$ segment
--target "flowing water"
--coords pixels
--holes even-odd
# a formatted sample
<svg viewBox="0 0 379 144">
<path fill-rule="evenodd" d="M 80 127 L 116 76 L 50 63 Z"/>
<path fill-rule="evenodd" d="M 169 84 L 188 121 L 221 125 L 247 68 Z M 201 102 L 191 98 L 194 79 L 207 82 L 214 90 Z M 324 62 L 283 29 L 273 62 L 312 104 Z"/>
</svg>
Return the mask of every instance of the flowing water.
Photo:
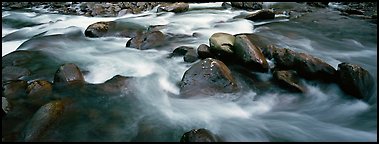
<svg viewBox="0 0 379 144">
<path fill-rule="evenodd" d="M 96 84 L 102 83 L 116 75 L 135 77 L 136 98 L 132 103 L 125 99 L 123 94 L 107 99 L 81 99 L 81 104 L 93 107 L 101 107 L 109 110 L 96 119 L 98 126 L 83 120 L 79 120 L 74 123 L 64 124 L 51 134 L 51 139 L 55 138 L 59 141 L 179 141 L 183 133 L 192 129 L 203 128 L 208 129 L 226 141 L 377 141 L 377 89 L 368 100 L 360 100 L 349 97 L 335 84 L 324 84 L 308 81 L 303 81 L 309 91 L 304 94 L 294 94 L 276 90 L 265 93 L 259 93 L 253 89 L 231 94 L 218 94 L 213 96 L 189 99 L 179 98 L 179 87 L 175 84 L 180 81 L 184 73 L 192 64 L 183 62 L 182 57 L 166 58 L 173 49 L 179 46 L 188 46 L 197 47 L 201 44 L 209 44 L 208 39 L 213 33 L 224 32 L 232 34 L 245 33 L 256 33 L 271 38 L 274 43 L 282 47 L 286 47 L 296 51 L 309 53 L 323 60 L 336 68 L 339 63 L 346 62 L 357 64 L 369 71 L 377 84 L 377 25 L 361 19 L 356 19 L 339 15 L 339 12 L 329 8 L 317 10 L 295 19 L 289 19 L 284 15 L 276 15 L 276 19 L 262 22 L 255 22 L 244 19 L 232 19 L 247 11 L 226 9 L 221 8 L 221 3 L 203 3 L 199 4 L 190 4 L 190 11 L 176 14 L 168 12 L 156 13 L 156 8 L 150 11 L 139 14 L 128 14 L 121 17 L 90 17 L 32 12 L 2 11 L 2 56 L 16 50 L 36 50 L 43 51 L 53 56 L 59 64 L 68 63 L 74 63 L 79 66 L 81 70 L 87 71 L 84 75 L 86 82 Z M 129 21 L 134 22 L 146 27 L 150 25 L 166 25 L 161 31 L 166 34 L 183 35 L 190 36 L 177 39 L 161 49 L 139 50 L 124 47 L 129 38 L 104 37 L 100 38 L 88 38 L 83 35 L 84 30 L 91 24 L 99 21 L 113 21 L 111 20 Z M 263 79 L 271 79 L 271 74 L 259 73 Z M 112 111 L 118 111 L 117 121 L 111 116 Z M 101 127 L 96 129 L 108 129 L 103 132 L 93 132 L 94 127 Z M 268 6 L 278 3 L 264 3 Z M 192 38 L 193 33 L 198 35 Z"/>
</svg>

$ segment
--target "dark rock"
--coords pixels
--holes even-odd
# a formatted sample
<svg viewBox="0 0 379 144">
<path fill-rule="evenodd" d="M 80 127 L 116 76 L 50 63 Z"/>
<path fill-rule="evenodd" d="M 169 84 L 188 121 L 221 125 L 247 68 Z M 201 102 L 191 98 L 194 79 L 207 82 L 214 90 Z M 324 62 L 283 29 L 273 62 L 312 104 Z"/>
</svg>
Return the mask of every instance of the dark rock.
<svg viewBox="0 0 379 144">
<path fill-rule="evenodd" d="M 263 2 L 231 2 L 231 6 L 234 7 L 246 10 L 257 10 L 262 9 Z"/>
<path fill-rule="evenodd" d="M 225 9 L 233 8 L 232 7 L 232 5 L 226 2 L 223 2 L 221 6 Z"/>
<path fill-rule="evenodd" d="M 47 133 L 50 129 L 52 125 L 58 121 L 62 115 L 64 111 L 65 106 L 65 102 L 61 100 L 59 101 L 53 101 L 41 107 L 33 116 L 26 126 L 23 133 L 24 141 L 30 142 L 33 141 L 43 141 L 43 139 L 42 139 Z"/>
<path fill-rule="evenodd" d="M 222 92 L 227 93 L 238 92 L 239 88 L 231 72 L 226 65 L 222 62 L 216 59 L 211 58 L 207 58 L 194 64 L 185 72 L 181 81 L 180 88 L 181 93 L 184 97 L 193 96 L 204 94 L 207 95 L 211 95 L 217 92 Z"/>
<path fill-rule="evenodd" d="M 19 67 L 11 66 L 6 66 L 6 67 L 2 69 L 2 81 L 11 80 L 16 80 L 24 76 L 26 76 L 30 75 L 30 71 L 28 69 Z"/>
<path fill-rule="evenodd" d="M 299 83 L 299 79 L 295 71 L 290 70 L 288 71 L 274 71 L 273 73 L 273 77 L 276 82 L 282 87 L 291 91 L 294 92 L 304 93 L 306 88 Z"/>
<path fill-rule="evenodd" d="M 273 53 L 276 48 L 274 48 L 276 47 L 272 44 L 275 43 L 272 39 L 268 39 L 270 38 L 258 34 L 252 33 L 241 33 L 243 34 L 238 34 L 234 36 L 240 35 L 244 35 L 248 37 L 247 38 L 251 41 L 251 43 L 255 45 L 255 47 L 259 48 L 263 54 L 267 59 L 272 59 Z"/>
<path fill-rule="evenodd" d="M 151 31 L 153 32 L 148 32 L 142 35 L 137 35 L 137 36 L 132 38 L 127 42 L 126 47 L 131 47 L 136 48 L 142 50 L 150 49 L 152 48 L 156 48 L 163 45 L 165 42 L 166 37 L 165 36 L 161 31 Z"/>
<path fill-rule="evenodd" d="M 338 83 L 342 90 L 343 90 L 348 94 L 357 98 L 362 99 L 369 98 L 372 94 L 375 87 L 375 85 L 374 78 L 370 75 L 368 71 L 357 65 L 353 64 L 346 63 L 342 63 L 338 65 L 338 72 L 337 70 L 338 76 Z"/>
<path fill-rule="evenodd" d="M 135 23 L 130 22 L 114 21 L 110 21 L 106 22 L 99 22 L 89 25 L 85 31 L 85 36 L 90 37 L 107 37 L 111 36 L 118 37 L 134 37 L 138 35 L 144 33 L 142 32 L 146 30 L 146 28 L 142 26 Z"/>
<path fill-rule="evenodd" d="M 258 21 L 265 20 L 274 19 L 275 17 L 275 13 L 273 11 L 265 9 L 266 10 L 261 10 L 257 12 L 250 14 L 249 14 L 244 18 L 252 21 Z"/>
<path fill-rule="evenodd" d="M 328 82 L 334 82 L 335 80 L 335 76 L 336 70 L 330 65 L 319 59 L 308 54 L 303 53 L 299 53 L 295 58 L 295 69 L 298 73 L 301 76 L 307 79 L 314 80 L 322 80 Z"/>
<path fill-rule="evenodd" d="M 235 39 L 235 38 L 233 35 L 225 33 L 214 33 L 209 39 L 210 48 L 210 52 L 218 58 L 223 59 L 230 59 L 233 54 L 233 50 Z"/>
<path fill-rule="evenodd" d="M 184 56 L 184 61 L 187 62 L 191 63 L 196 61 L 197 59 L 198 61 L 198 55 L 195 49 L 189 49 L 188 51 Z"/>
<path fill-rule="evenodd" d="M 171 3 L 162 4 L 162 5 L 158 7 L 157 12 L 165 11 L 167 12 L 171 12 L 178 13 L 185 12 L 189 10 L 189 6 L 188 3 L 178 2 L 177 3 L 173 3 L 169 4 Z"/>
<path fill-rule="evenodd" d="M 280 48 L 276 49 L 273 55 L 275 62 L 276 68 L 278 68 L 284 70 L 290 70 L 290 69 L 294 70 L 301 76 L 307 79 L 314 80 L 322 80 L 326 82 L 331 82 L 335 81 L 335 77 L 334 76 L 336 71 L 333 67 L 321 60 L 308 54 L 302 53 L 298 53 L 286 48 Z"/>
<path fill-rule="evenodd" d="M 246 35 L 237 35 L 235 39 L 234 48 L 234 52 L 238 59 L 239 58 L 243 63 L 243 64 L 252 69 L 259 70 L 257 71 L 267 72 L 269 67 L 269 66 L 266 60 L 259 47 L 258 47 L 253 43 L 250 41 Z"/>
<path fill-rule="evenodd" d="M 192 47 L 185 46 L 181 46 L 176 48 L 175 48 L 171 55 L 170 54 L 170 58 L 172 56 L 184 56 L 188 51 L 193 50 L 195 49 Z"/>
<path fill-rule="evenodd" d="M 101 84 L 96 85 L 96 89 L 92 89 L 100 92 L 98 93 L 114 94 L 118 94 L 122 92 L 127 93 L 128 93 L 127 91 L 133 91 L 132 90 L 132 88 L 130 82 L 133 78 L 131 77 L 127 77 L 119 75 L 117 75 L 113 77 L 105 82 Z M 125 88 L 129 88 L 126 90 L 125 92 Z"/>
<path fill-rule="evenodd" d="M 36 107 L 40 107 L 47 103 L 51 100 L 52 91 L 53 87 L 51 83 L 47 81 L 43 80 L 37 80 L 30 83 L 27 88 L 26 91 L 28 95 L 27 96 L 28 101 L 26 101 Z"/>
<path fill-rule="evenodd" d="M 54 78 L 54 87 L 58 88 L 63 87 L 70 86 L 77 86 L 79 87 L 84 85 L 85 81 L 82 73 L 78 67 L 74 64 L 70 63 L 66 64 L 64 64 L 60 66 L 58 70 L 56 72 Z"/>
<path fill-rule="evenodd" d="M 213 54 L 210 52 L 210 47 L 205 44 L 201 44 L 197 49 L 197 51 L 199 58 L 203 59 L 208 58 L 214 58 Z"/>
<path fill-rule="evenodd" d="M 216 142 L 218 141 L 217 136 L 216 136 L 210 131 L 206 129 L 202 128 L 200 129 L 194 129 L 183 134 L 183 135 L 180 140 L 180 142 Z"/>
</svg>

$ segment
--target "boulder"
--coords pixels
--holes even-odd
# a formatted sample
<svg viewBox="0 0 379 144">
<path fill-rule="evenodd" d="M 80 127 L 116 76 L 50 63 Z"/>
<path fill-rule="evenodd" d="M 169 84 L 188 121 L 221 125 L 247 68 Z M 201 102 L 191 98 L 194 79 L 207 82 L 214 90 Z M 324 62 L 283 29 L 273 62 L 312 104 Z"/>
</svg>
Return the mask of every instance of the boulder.
<svg viewBox="0 0 379 144">
<path fill-rule="evenodd" d="M 178 13 L 185 12 L 189 10 L 189 5 L 190 4 L 181 2 L 178 2 L 174 3 L 168 3 L 162 4 L 158 7 L 157 12 L 163 12 L 161 11 L 171 12 Z"/>
<path fill-rule="evenodd" d="M 271 10 L 263 9 L 265 10 L 261 10 L 257 12 L 250 14 L 249 13 L 246 17 L 245 15 L 245 19 L 247 19 L 253 21 L 258 21 L 265 20 L 274 19 L 275 17 L 275 13 Z"/>
<path fill-rule="evenodd" d="M 180 140 L 180 142 L 217 142 L 218 140 L 217 136 L 215 135 L 210 131 L 206 129 L 202 128 L 200 129 L 192 129 L 192 130 L 187 132 L 183 134 Z"/>
<path fill-rule="evenodd" d="M 15 103 L 19 103 L 20 100 L 25 98 L 26 96 L 26 89 L 28 85 L 26 81 L 22 80 L 11 80 L 9 81 L 3 82 L 2 86 L 3 88 L 3 95 L 7 100 L 10 104 L 11 106 L 15 106 L 17 104 Z"/>
<path fill-rule="evenodd" d="M 342 90 L 346 92 L 346 93 L 359 99 L 369 98 L 372 94 L 374 90 L 375 86 L 375 82 L 374 79 L 367 70 L 357 65 L 348 63 L 342 63 L 338 65 L 337 75 L 338 73 L 338 83 Z"/>
<path fill-rule="evenodd" d="M 210 52 L 216 56 L 217 58 L 224 59 L 230 59 L 233 54 L 233 50 L 235 39 L 235 38 L 233 35 L 225 33 L 214 33 L 209 39 L 210 48 Z"/>
<path fill-rule="evenodd" d="M 327 82 L 334 82 L 335 80 L 335 76 L 336 70 L 330 65 L 319 59 L 308 54 L 302 53 L 298 53 L 289 49 L 285 48 L 279 48 L 275 50 L 273 54 L 275 66 L 276 69 L 285 70 L 294 70 L 301 76 L 307 79 L 312 80 L 321 80 Z"/>
<path fill-rule="evenodd" d="M 246 10 L 257 10 L 262 9 L 263 2 L 231 2 L 231 6 L 234 7 Z"/>
<path fill-rule="evenodd" d="M 192 47 L 184 46 L 180 46 L 176 48 L 175 48 L 173 52 L 171 53 L 169 57 L 178 56 L 184 56 L 188 51 L 193 50 L 195 49 Z"/>
<path fill-rule="evenodd" d="M 295 71 L 291 70 L 285 71 L 287 70 L 280 71 L 274 71 L 273 73 L 273 77 L 274 79 L 279 85 L 280 86 L 293 92 L 303 93 L 307 91 L 306 90 L 304 86 L 303 86 L 299 83 L 299 79 Z"/>
<path fill-rule="evenodd" d="M 235 38 L 234 48 L 234 52 L 237 58 L 241 60 L 243 64 L 249 68 L 260 71 L 265 72 L 267 72 L 269 68 L 269 66 L 266 60 L 259 47 L 258 47 L 253 43 L 252 43 L 246 35 L 237 35 Z"/>
<path fill-rule="evenodd" d="M 129 42 L 126 43 L 126 47 L 130 47 L 135 48 L 142 50 L 150 49 L 159 47 L 163 45 L 165 43 L 166 39 L 165 35 L 160 31 L 153 31 L 140 35 L 138 35 L 127 41 Z"/>
<path fill-rule="evenodd" d="M 228 67 L 221 61 L 211 58 L 207 58 L 192 65 L 184 74 L 180 84 L 180 91 L 183 97 L 186 97 L 200 95 L 212 95 L 218 92 L 228 93 L 237 92 L 239 88 L 236 81 Z"/>
<path fill-rule="evenodd" d="M 208 58 L 214 58 L 213 54 L 210 52 L 210 47 L 205 44 L 201 44 L 197 49 L 197 51 L 199 58 L 203 59 Z"/>
<path fill-rule="evenodd" d="M 66 64 L 64 64 L 59 67 L 54 76 L 54 87 L 58 88 L 62 87 L 73 86 L 77 86 L 79 87 L 84 85 L 85 81 L 82 73 L 78 67 L 74 64 L 70 63 Z"/>
<path fill-rule="evenodd" d="M 94 37 L 92 38 L 99 37 L 112 37 L 110 36 L 117 37 L 124 37 L 131 38 L 143 33 L 146 29 L 146 28 L 138 24 L 130 22 L 126 22 L 119 20 L 121 21 L 105 21 L 97 22 L 88 26 L 84 33 L 86 37 Z"/>
</svg>

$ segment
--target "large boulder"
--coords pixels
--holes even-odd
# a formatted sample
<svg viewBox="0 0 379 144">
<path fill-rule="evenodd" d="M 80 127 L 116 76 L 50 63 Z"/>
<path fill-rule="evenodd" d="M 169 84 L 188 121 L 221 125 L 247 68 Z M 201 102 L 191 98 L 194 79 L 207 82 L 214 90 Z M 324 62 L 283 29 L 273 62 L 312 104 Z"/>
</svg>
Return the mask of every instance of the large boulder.
<svg viewBox="0 0 379 144">
<path fill-rule="evenodd" d="M 262 9 L 263 2 L 231 2 L 231 6 L 234 7 L 246 10 L 257 10 Z"/>
<path fill-rule="evenodd" d="M 126 43 L 126 47 L 130 47 L 135 48 L 142 50 L 150 49 L 159 47 L 163 45 L 166 41 L 166 38 L 164 34 L 160 31 L 152 31 L 139 35 L 138 35 L 132 38 Z"/>
<path fill-rule="evenodd" d="M 274 79 L 279 85 L 280 86 L 293 92 L 304 93 L 306 90 L 304 86 L 303 86 L 299 83 L 299 79 L 297 76 L 296 72 L 291 70 L 287 71 L 283 70 L 284 71 L 274 71 L 273 73 L 273 77 Z"/>
<path fill-rule="evenodd" d="M 158 7 L 157 12 L 163 12 L 161 11 L 171 12 L 178 13 L 185 12 L 189 10 L 189 5 L 190 4 L 181 2 L 178 2 L 174 3 L 168 3 L 162 4 Z"/>
<path fill-rule="evenodd" d="M 66 86 L 73 87 L 79 87 L 84 85 L 85 83 L 85 81 L 82 73 L 76 64 L 68 63 L 60 66 L 58 70 L 56 72 L 54 78 L 54 83 L 53 83 L 55 88 L 68 87 Z"/>
<path fill-rule="evenodd" d="M 97 22 L 88 26 L 84 33 L 86 37 L 111 37 L 109 36 L 118 37 L 124 37 L 131 38 L 143 33 L 146 29 L 146 28 L 138 24 L 130 22 L 116 21 L 100 21 L 102 22 Z"/>
<path fill-rule="evenodd" d="M 222 62 L 216 59 L 211 58 L 207 58 L 200 61 L 191 66 L 184 74 L 180 86 L 180 91 L 183 97 L 186 97 L 200 95 L 212 95 L 218 92 L 228 93 L 235 92 L 239 90 L 239 88 L 236 81 L 228 67 Z"/>
<path fill-rule="evenodd" d="M 237 35 L 235 38 L 234 48 L 234 52 L 238 59 L 240 59 L 244 65 L 245 65 L 249 68 L 264 72 L 267 72 L 269 68 L 269 66 L 264 56 L 259 47 L 258 47 L 253 43 L 252 43 L 246 35 Z"/>
<path fill-rule="evenodd" d="M 221 33 L 214 33 L 209 39 L 210 48 L 210 52 L 216 56 L 217 58 L 224 59 L 230 59 L 233 54 L 233 49 L 235 40 L 235 36 L 232 35 L 227 33 L 223 33 L 219 32 Z"/>
<path fill-rule="evenodd" d="M 371 96 L 375 87 L 375 85 L 374 78 L 370 75 L 368 71 L 357 65 L 353 64 L 346 63 L 342 63 L 338 65 L 338 72 L 337 70 L 338 76 L 338 83 L 342 90 L 343 90 L 348 94 L 357 98 L 362 99 L 367 98 Z"/>
<path fill-rule="evenodd" d="M 251 20 L 252 21 L 256 21 L 267 20 L 274 19 L 275 17 L 275 13 L 271 10 L 263 9 L 265 10 L 261 10 L 257 12 L 250 14 L 249 13 L 246 17 L 245 15 L 245 19 Z"/>
<path fill-rule="evenodd" d="M 320 59 L 304 53 L 298 53 L 289 49 L 285 48 L 279 48 L 274 51 L 273 56 L 275 63 L 276 69 L 287 70 L 294 70 L 301 76 L 307 79 L 312 80 L 321 80 L 327 82 L 334 82 L 335 80 L 335 76 L 336 70 L 330 65 Z"/>
<path fill-rule="evenodd" d="M 192 130 L 187 132 L 183 134 L 180 140 L 180 142 L 217 142 L 219 141 L 216 135 L 215 135 L 210 131 L 206 129 L 202 128 L 200 129 L 192 129 Z"/>
</svg>

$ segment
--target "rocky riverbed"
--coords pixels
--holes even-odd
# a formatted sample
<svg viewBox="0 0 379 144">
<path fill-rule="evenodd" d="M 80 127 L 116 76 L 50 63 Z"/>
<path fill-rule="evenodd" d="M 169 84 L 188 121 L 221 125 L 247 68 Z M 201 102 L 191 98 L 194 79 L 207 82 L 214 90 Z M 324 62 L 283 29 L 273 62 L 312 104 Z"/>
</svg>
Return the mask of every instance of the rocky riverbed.
<svg viewBox="0 0 379 144">
<path fill-rule="evenodd" d="M 272 142 L 341 141 L 345 142 L 358 141 L 377 141 L 377 46 L 376 3 L 353 3 L 237 2 L 195 3 L 127 2 L 106 3 L 92 2 L 2 2 L 2 21 L 2 85 L 3 89 L 2 102 L 2 141 L 161 141 L 202 142 L 259 141 Z"/>
</svg>

